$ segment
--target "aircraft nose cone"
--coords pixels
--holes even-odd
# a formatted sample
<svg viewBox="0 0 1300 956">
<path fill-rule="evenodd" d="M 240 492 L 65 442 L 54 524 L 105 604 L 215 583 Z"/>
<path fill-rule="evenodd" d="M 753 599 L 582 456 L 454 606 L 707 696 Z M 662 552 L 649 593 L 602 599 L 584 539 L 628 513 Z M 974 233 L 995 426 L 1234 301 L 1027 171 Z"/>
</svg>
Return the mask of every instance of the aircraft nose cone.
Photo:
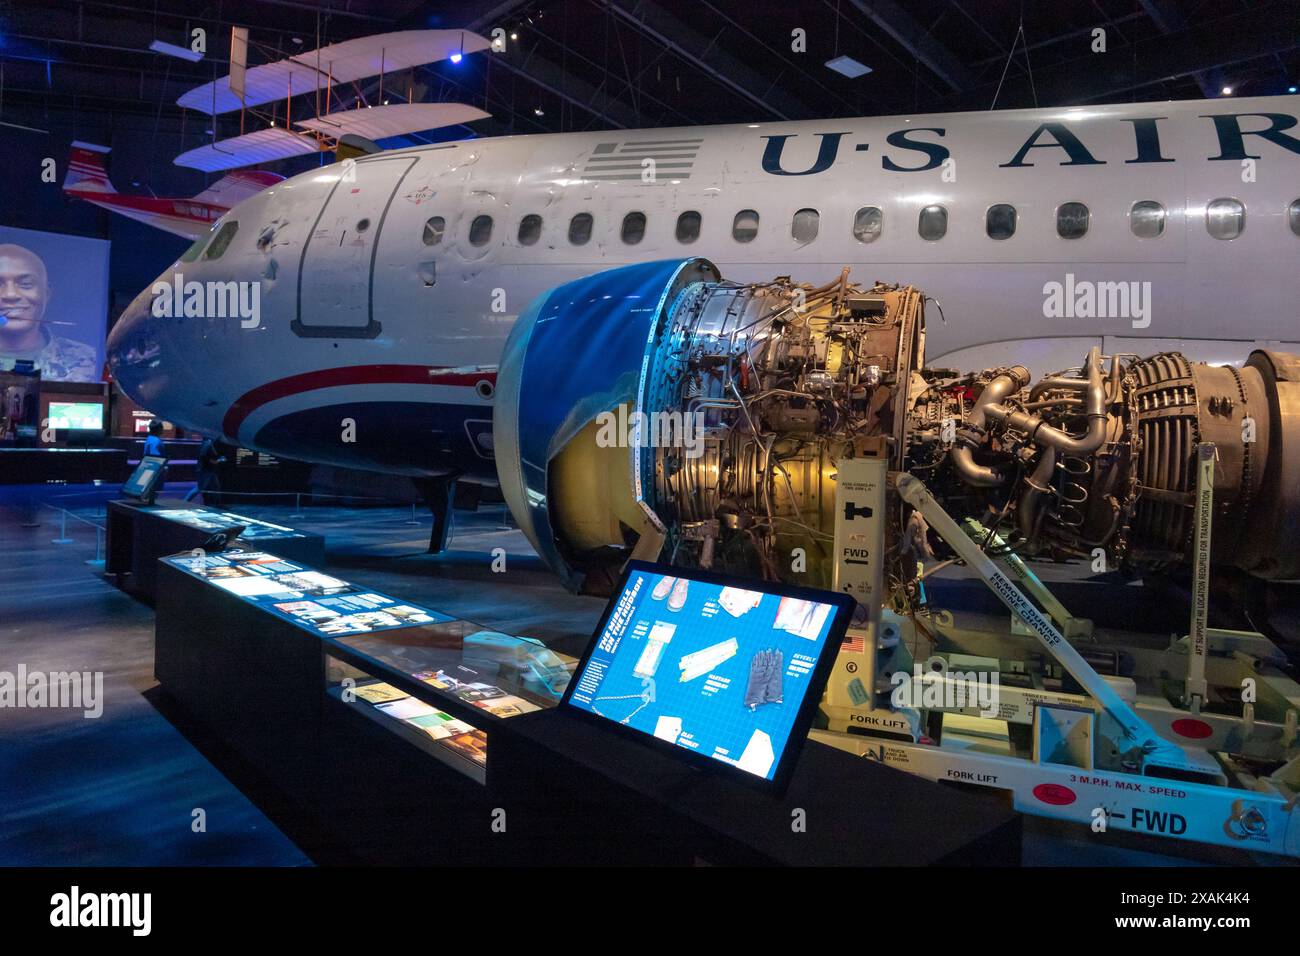
<svg viewBox="0 0 1300 956">
<path fill-rule="evenodd" d="M 168 377 L 163 358 L 160 321 L 151 314 L 152 294 L 150 289 L 144 289 L 129 305 L 112 328 L 107 341 L 108 364 L 115 382 L 136 403 L 155 412 L 161 411 L 157 406 L 166 389 Z"/>
</svg>

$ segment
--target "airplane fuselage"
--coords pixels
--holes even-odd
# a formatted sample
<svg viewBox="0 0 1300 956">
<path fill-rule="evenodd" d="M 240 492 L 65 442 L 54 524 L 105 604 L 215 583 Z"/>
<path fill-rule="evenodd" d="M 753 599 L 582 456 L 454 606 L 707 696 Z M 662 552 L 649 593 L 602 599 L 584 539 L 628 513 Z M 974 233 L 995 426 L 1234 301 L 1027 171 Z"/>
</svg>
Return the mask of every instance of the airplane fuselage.
<svg viewBox="0 0 1300 956">
<path fill-rule="evenodd" d="M 849 265 L 857 281 L 909 282 L 939 301 L 946 321 L 931 320 L 927 345 L 931 364 L 978 368 L 1025 362 L 1038 374 L 1072 365 L 1095 343 L 1108 353 L 1179 349 L 1198 359 L 1239 362 L 1258 341 L 1293 350 L 1300 341 L 1294 306 L 1300 295 L 1300 97 L 1270 98 L 526 136 L 452 143 L 381 153 L 303 173 L 240 203 L 130 307 L 112 333 L 110 348 L 115 376 L 134 400 L 189 428 L 283 456 L 418 476 L 454 472 L 494 481 L 490 428 L 494 369 L 514 318 L 537 296 L 571 279 L 633 261 L 704 256 L 728 279 L 752 281 L 783 275 L 822 285 Z M 258 315 L 219 316 L 180 301 L 189 283 L 255 284 Z"/>
</svg>

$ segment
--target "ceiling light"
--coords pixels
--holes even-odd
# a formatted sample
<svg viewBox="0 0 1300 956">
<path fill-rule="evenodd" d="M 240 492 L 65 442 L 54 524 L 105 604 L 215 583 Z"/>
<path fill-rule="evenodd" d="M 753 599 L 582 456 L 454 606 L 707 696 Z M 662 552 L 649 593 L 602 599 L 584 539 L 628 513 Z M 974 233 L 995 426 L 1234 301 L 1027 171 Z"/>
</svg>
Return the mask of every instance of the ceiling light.
<svg viewBox="0 0 1300 956">
<path fill-rule="evenodd" d="M 872 69 L 849 55 L 841 55 L 825 62 L 825 66 L 849 78 L 856 78 L 871 73 Z"/>
<path fill-rule="evenodd" d="M 1233 94 L 1233 88 L 1230 86 L 1224 86 L 1222 89 L 1222 95 L 1229 96 Z"/>
<path fill-rule="evenodd" d="M 451 63 L 455 64 L 459 64 L 462 60 L 463 57 L 461 53 L 457 52 L 450 55 L 449 59 Z"/>
<path fill-rule="evenodd" d="M 540 117 L 545 115 L 544 110 L 540 107 L 535 107 L 533 111 L 536 116 Z"/>
</svg>

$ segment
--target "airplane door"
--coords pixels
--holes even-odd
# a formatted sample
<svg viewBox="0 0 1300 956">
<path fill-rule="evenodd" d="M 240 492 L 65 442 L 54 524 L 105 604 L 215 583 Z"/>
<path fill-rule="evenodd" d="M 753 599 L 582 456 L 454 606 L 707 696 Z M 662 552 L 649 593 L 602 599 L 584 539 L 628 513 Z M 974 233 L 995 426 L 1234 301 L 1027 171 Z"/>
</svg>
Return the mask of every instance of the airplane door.
<svg viewBox="0 0 1300 956">
<path fill-rule="evenodd" d="M 374 281 L 378 243 L 395 193 L 418 159 L 410 156 L 377 157 L 346 163 L 324 203 L 304 247 L 299 268 L 297 314 L 291 327 L 300 336 L 342 338 L 374 338 L 382 328 L 374 313 Z"/>
</svg>

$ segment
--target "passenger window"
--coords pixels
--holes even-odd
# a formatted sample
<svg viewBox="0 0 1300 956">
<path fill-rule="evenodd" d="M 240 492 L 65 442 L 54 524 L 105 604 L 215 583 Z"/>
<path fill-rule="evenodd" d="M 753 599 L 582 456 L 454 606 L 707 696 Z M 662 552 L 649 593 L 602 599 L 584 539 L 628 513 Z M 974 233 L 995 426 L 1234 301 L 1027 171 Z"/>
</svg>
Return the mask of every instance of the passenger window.
<svg viewBox="0 0 1300 956">
<path fill-rule="evenodd" d="M 791 235 L 798 243 L 807 243 L 812 241 L 817 237 L 819 229 L 819 214 L 816 209 L 804 208 L 796 211 L 792 220 Z"/>
<path fill-rule="evenodd" d="M 986 233 L 989 238 L 1000 241 L 1008 239 L 1015 234 L 1017 214 L 1013 205 L 1002 203 L 989 206 L 986 212 Z"/>
<path fill-rule="evenodd" d="M 442 241 L 445 230 L 445 218 L 437 215 L 427 220 L 423 229 L 422 240 L 424 245 L 429 246 L 433 246 L 438 244 Z"/>
<path fill-rule="evenodd" d="M 469 232 L 469 242 L 475 246 L 484 246 L 490 239 L 493 227 L 492 217 L 488 215 L 479 215 L 473 219 Z"/>
<path fill-rule="evenodd" d="M 224 253 L 238 231 L 238 223 L 234 221 L 228 221 L 221 226 L 204 255 L 204 260 L 212 260 L 219 259 Z"/>
<path fill-rule="evenodd" d="M 622 222 L 621 235 L 622 241 L 626 244 L 638 244 L 644 236 L 646 227 L 646 217 L 644 213 L 634 211 L 627 213 Z"/>
<path fill-rule="evenodd" d="M 882 225 L 882 211 L 879 207 L 868 206 L 859 209 L 855 216 L 853 227 L 853 234 L 858 241 L 865 243 L 873 242 L 880 236 Z"/>
<path fill-rule="evenodd" d="M 593 227 L 593 216 L 588 213 L 580 213 L 573 216 L 569 225 L 568 238 L 571 244 L 578 245 L 585 245 L 591 238 Z"/>
<path fill-rule="evenodd" d="M 369 218 L 362 218 L 356 225 L 356 232 L 360 234 L 368 230 L 371 224 Z"/>
<path fill-rule="evenodd" d="M 937 241 L 945 236 L 948 222 L 948 214 L 946 208 L 941 205 L 930 205 L 921 209 L 918 222 L 918 232 L 921 238 L 928 241 Z"/>
<path fill-rule="evenodd" d="M 690 243 L 695 241 L 700 234 L 702 219 L 701 214 L 696 211 L 686 211 L 679 215 L 676 226 L 676 239 L 682 243 Z"/>
<path fill-rule="evenodd" d="M 758 232 L 760 217 L 757 211 L 750 209 L 738 211 L 733 221 L 732 234 L 735 241 L 745 243 L 752 241 L 756 236 Z"/>
<path fill-rule="evenodd" d="M 1140 238 L 1157 238 L 1163 233 L 1167 216 L 1165 208 L 1161 203 L 1149 200 L 1136 201 L 1132 206 L 1130 212 L 1130 228 L 1134 235 Z"/>
<path fill-rule="evenodd" d="M 1086 204 L 1079 202 L 1072 201 L 1061 204 L 1056 211 L 1056 229 L 1059 237 L 1066 239 L 1077 239 L 1082 237 L 1087 233 L 1090 223 L 1090 211 Z"/>
<path fill-rule="evenodd" d="M 543 221 L 541 215 L 529 214 L 521 219 L 518 232 L 518 241 L 521 245 L 528 246 L 536 243 L 539 239 L 541 234 Z"/>
<path fill-rule="evenodd" d="M 1229 240 L 1237 238 L 1244 228 L 1245 211 L 1242 202 L 1231 198 L 1221 198 L 1211 201 L 1206 208 L 1206 224 L 1209 234 L 1216 239 Z"/>
<path fill-rule="evenodd" d="M 1300 235 L 1300 198 L 1291 202 L 1288 208 L 1288 220 L 1291 231 L 1296 235 Z"/>
</svg>

